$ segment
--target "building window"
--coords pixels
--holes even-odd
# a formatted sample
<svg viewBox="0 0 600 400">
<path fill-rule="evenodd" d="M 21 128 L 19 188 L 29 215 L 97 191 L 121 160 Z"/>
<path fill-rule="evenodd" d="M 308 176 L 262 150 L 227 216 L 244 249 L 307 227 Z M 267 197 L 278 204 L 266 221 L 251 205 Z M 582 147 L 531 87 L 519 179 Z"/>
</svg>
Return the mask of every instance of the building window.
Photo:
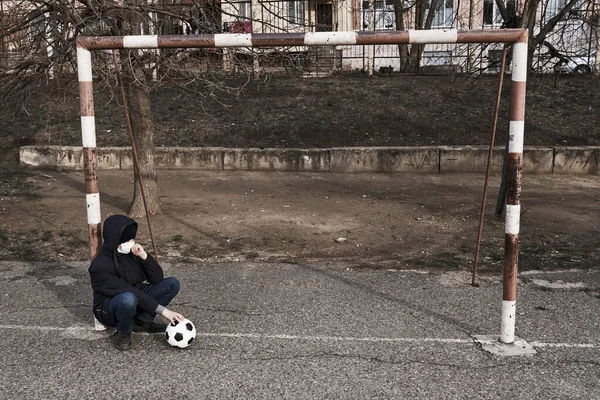
<svg viewBox="0 0 600 400">
<path fill-rule="evenodd" d="M 432 27 L 450 27 L 453 25 L 454 19 L 453 0 L 437 0 L 435 15 L 433 20 Z"/>
<path fill-rule="evenodd" d="M 290 23 L 299 24 L 304 24 L 305 14 L 305 8 L 304 1 L 288 1 L 288 19 Z"/>
<path fill-rule="evenodd" d="M 223 23 L 223 31 L 231 33 L 252 33 L 252 9 L 250 0 L 227 3 L 231 7 L 226 9 L 232 14 L 228 17 L 235 19 L 232 21 L 227 21 Z"/>
<path fill-rule="evenodd" d="M 251 20 L 252 18 L 251 2 L 237 2 L 239 3 L 234 3 L 235 8 L 236 7 L 238 15 L 238 20 L 240 21 L 244 21 Z"/>
<path fill-rule="evenodd" d="M 546 6 L 545 17 L 550 18 L 557 14 L 566 4 L 565 0 L 549 0 Z"/>
<path fill-rule="evenodd" d="M 488 72 L 496 73 L 500 72 L 501 62 L 503 50 L 489 50 L 488 53 Z"/>
<path fill-rule="evenodd" d="M 395 30 L 395 0 L 375 0 L 374 21 L 374 30 Z M 363 19 L 363 30 L 368 30 L 370 22 L 369 1 L 363 1 L 362 13 Z"/>
<path fill-rule="evenodd" d="M 560 12 L 567 4 L 570 0 L 549 0 L 546 6 L 544 15 L 546 20 L 550 19 Z M 568 17 L 575 16 L 583 11 L 584 13 L 585 11 L 587 3 L 583 0 L 579 0 L 574 4 L 569 13 Z"/>
<path fill-rule="evenodd" d="M 495 0 L 484 0 L 483 13 L 483 26 L 489 26 L 498 27 L 503 24 L 503 20 Z M 507 0 L 505 3 L 509 15 L 516 15 L 516 0 Z"/>
</svg>

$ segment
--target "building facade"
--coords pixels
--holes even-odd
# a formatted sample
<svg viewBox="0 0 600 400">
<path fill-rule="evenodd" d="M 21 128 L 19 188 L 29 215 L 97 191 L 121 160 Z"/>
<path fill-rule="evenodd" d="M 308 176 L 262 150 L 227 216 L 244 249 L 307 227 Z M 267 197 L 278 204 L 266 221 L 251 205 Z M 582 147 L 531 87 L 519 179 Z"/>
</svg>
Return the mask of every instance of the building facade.
<svg viewBox="0 0 600 400">
<path fill-rule="evenodd" d="M 403 24 L 397 24 L 396 0 L 377 0 L 371 1 L 347 0 L 233 1 L 222 4 L 222 17 L 226 31 L 247 33 L 341 31 L 415 29 L 415 4 L 404 2 Z M 595 52 L 598 45 L 598 25 L 597 18 L 600 8 L 600 0 L 579 0 L 572 9 L 561 20 L 546 38 L 546 42 L 561 55 L 580 72 L 592 71 L 595 66 Z M 495 72 L 499 70 L 502 45 L 427 45 L 422 55 L 421 64 L 425 71 Z M 481 0 L 473 2 L 472 13 L 470 7 L 471 3 L 454 0 L 436 0 L 434 16 L 430 20 L 430 29 L 500 29 L 504 23 L 495 0 Z M 366 70 L 369 62 L 369 51 L 373 54 L 371 61 L 375 70 L 392 67 L 396 72 L 400 67 L 400 53 L 397 45 L 377 45 L 369 49 L 365 46 L 338 46 L 333 49 L 320 49 L 322 57 L 330 57 L 335 61 L 324 65 L 347 70 Z M 569 1 L 563 0 L 542 0 L 538 8 L 534 35 L 556 16 Z M 562 60 L 554 55 L 549 46 L 539 46 L 534 56 L 534 70 L 541 72 L 554 72 L 556 65 Z M 510 12 L 523 6 L 515 0 L 510 0 L 505 3 Z M 310 49 L 302 49 L 309 58 Z M 428 20 L 428 9 L 423 19 Z"/>
</svg>

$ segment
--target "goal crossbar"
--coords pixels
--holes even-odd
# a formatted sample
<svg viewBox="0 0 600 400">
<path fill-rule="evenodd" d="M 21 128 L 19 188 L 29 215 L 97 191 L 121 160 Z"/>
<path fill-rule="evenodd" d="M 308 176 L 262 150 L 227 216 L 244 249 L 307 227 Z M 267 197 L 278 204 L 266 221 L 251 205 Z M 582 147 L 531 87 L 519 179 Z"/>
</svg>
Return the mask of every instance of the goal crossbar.
<svg viewBox="0 0 600 400">
<path fill-rule="evenodd" d="M 292 46 L 359 45 L 410 44 L 473 43 L 511 43 L 520 42 L 525 32 L 521 29 L 485 30 L 436 29 L 428 30 L 384 31 L 349 31 L 327 32 L 219 34 L 179 35 L 107 36 L 85 37 L 78 37 L 77 46 L 89 50 L 131 48 L 145 49 L 166 48 L 265 47 Z"/>
<path fill-rule="evenodd" d="M 500 341 L 507 344 L 515 342 L 515 326 L 519 238 L 521 206 L 520 202 L 523 153 L 525 100 L 527 72 L 528 34 L 527 29 L 477 30 L 437 29 L 436 30 L 376 31 L 311 32 L 303 33 L 271 33 L 176 35 L 98 36 L 77 37 L 77 61 L 80 92 L 81 124 L 90 255 L 92 259 L 101 251 L 102 246 L 100 202 L 93 93 L 92 50 L 186 48 L 284 47 L 293 46 L 335 46 L 409 44 L 478 43 L 504 43 L 512 45 L 511 91 L 508 154 L 508 168 L 505 228 L 505 245 L 502 314 Z"/>
</svg>

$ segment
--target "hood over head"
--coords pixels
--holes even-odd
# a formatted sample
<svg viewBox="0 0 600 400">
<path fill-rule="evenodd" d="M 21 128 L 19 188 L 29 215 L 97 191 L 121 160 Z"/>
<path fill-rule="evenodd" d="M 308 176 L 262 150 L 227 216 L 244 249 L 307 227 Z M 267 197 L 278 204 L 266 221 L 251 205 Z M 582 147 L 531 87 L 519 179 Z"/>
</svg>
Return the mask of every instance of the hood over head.
<svg viewBox="0 0 600 400">
<path fill-rule="evenodd" d="M 103 248 L 111 252 L 115 253 L 119 244 L 123 242 L 122 237 L 127 227 L 127 232 L 128 239 L 126 241 L 132 238 L 130 232 L 134 229 L 133 238 L 135 238 L 135 233 L 137 230 L 138 224 L 132 219 L 125 215 L 113 215 L 105 220 L 103 227 L 103 237 L 104 241 Z"/>
<path fill-rule="evenodd" d="M 137 224 L 131 224 L 126 227 L 121 235 L 121 237 L 119 241 L 120 243 L 124 243 L 136 238 L 137 228 Z"/>
</svg>

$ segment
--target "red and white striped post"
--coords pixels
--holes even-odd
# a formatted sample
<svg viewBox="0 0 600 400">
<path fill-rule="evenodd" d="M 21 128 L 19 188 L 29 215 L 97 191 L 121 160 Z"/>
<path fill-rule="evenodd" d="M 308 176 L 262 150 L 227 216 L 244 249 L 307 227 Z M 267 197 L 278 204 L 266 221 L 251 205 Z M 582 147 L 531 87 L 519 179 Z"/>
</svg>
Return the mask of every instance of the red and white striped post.
<svg viewBox="0 0 600 400">
<path fill-rule="evenodd" d="M 521 183 L 523 160 L 524 126 L 525 103 L 527 70 L 528 46 L 528 38 L 526 30 L 523 37 L 513 45 L 513 58 L 512 62 L 510 115 L 509 132 L 507 189 L 505 227 L 505 249 L 503 286 L 502 319 L 500 341 L 509 344 L 515 341 L 515 326 L 519 245 L 520 215 L 521 209 L 520 205 Z"/>
<path fill-rule="evenodd" d="M 509 344 L 514 342 L 519 240 L 521 181 L 523 148 L 525 97 L 527 71 L 528 31 L 523 29 L 477 30 L 437 29 L 433 30 L 418 30 L 375 32 L 363 31 L 249 34 L 203 34 L 199 35 L 79 37 L 77 41 L 78 70 L 80 86 L 82 137 L 84 152 L 84 167 L 86 186 L 86 198 L 91 258 L 96 256 L 101 247 L 100 204 L 98 185 L 98 165 L 96 147 L 91 59 L 90 50 L 105 50 L 129 48 L 185 48 L 311 46 L 410 44 L 457 43 L 513 43 L 512 80 L 510 114 L 509 169 L 505 234 L 505 254 L 501 330 L 500 341 Z"/>
<path fill-rule="evenodd" d="M 84 170 L 86 190 L 86 205 L 89 236 L 90 252 L 91 259 L 95 258 L 98 254 L 102 246 L 101 227 L 101 218 L 100 203 L 98 181 L 98 161 L 96 149 L 96 139 L 94 110 L 93 87 L 91 52 L 78 44 L 77 45 L 77 54 L 78 76 L 80 92 L 81 123 L 84 165 Z"/>
<path fill-rule="evenodd" d="M 77 45 L 77 54 L 78 76 L 80 92 L 80 105 L 83 153 L 84 163 L 84 171 L 86 191 L 86 205 L 88 228 L 90 251 L 90 258 L 93 260 L 99 253 L 102 247 L 100 202 L 98 180 L 98 161 L 96 147 L 96 139 L 93 92 L 93 80 L 92 71 L 91 52 L 78 44 Z M 107 329 L 94 317 L 94 329 L 100 331 Z"/>
</svg>

